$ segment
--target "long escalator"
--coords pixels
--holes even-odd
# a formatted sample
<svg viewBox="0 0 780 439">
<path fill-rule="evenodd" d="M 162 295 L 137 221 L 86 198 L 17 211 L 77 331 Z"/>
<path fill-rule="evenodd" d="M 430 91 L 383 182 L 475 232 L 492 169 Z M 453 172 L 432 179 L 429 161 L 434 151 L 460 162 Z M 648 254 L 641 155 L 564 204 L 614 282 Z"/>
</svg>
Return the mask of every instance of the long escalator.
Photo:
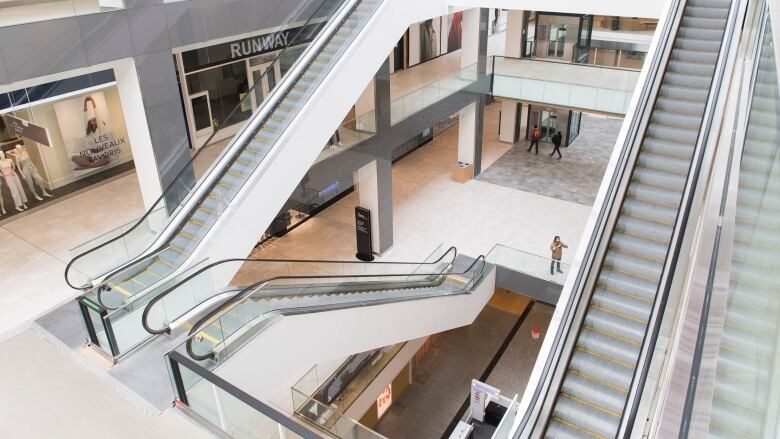
<svg viewBox="0 0 780 439">
<path fill-rule="evenodd" d="M 767 411 L 771 405 L 769 399 L 773 383 L 778 339 L 778 326 L 777 317 L 780 312 L 780 299 L 777 295 L 780 285 L 777 275 L 780 265 L 777 251 L 780 247 L 780 151 L 777 146 L 780 139 L 780 96 L 771 29 L 771 23 L 767 23 L 760 55 L 740 166 L 732 257 L 725 318 L 719 344 L 709 427 L 709 437 L 740 437 L 751 438 L 770 437 L 773 430 L 767 423 L 775 422 Z"/>
<path fill-rule="evenodd" d="M 695 0 L 686 2 L 659 90 L 636 160 L 608 247 L 556 398 L 543 436 L 550 438 L 583 437 L 611 438 L 617 435 L 639 359 L 667 259 L 686 184 L 700 133 L 731 6 L 728 0 Z"/>
</svg>

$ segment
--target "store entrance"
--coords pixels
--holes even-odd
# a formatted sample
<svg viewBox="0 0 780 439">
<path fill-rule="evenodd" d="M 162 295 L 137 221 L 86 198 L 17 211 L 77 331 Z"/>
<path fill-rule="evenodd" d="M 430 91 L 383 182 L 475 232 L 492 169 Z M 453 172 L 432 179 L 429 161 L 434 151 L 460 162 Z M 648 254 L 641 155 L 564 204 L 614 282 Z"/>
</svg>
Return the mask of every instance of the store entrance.
<svg viewBox="0 0 780 439">
<path fill-rule="evenodd" d="M 249 85 L 250 89 L 260 82 L 251 94 L 251 99 L 252 111 L 254 112 L 275 87 L 281 77 L 280 62 L 266 62 L 266 63 L 255 65 L 248 64 L 248 71 Z M 269 69 L 273 63 L 273 69 Z M 269 74 L 265 74 L 267 70 Z"/>
<path fill-rule="evenodd" d="M 540 129 L 541 131 L 541 142 L 552 143 L 552 138 L 557 132 L 558 122 L 558 118 L 556 110 L 547 109 L 549 110 L 542 110 L 541 115 Z"/>
</svg>

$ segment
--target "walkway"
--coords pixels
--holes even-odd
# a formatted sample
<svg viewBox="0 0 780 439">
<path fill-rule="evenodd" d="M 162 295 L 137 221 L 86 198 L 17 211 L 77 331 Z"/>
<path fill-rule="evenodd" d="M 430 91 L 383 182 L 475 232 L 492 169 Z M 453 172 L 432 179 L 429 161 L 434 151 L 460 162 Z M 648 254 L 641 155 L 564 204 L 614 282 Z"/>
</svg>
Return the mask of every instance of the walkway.
<svg viewBox="0 0 780 439">
<path fill-rule="evenodd" d="M 481 181 L 488 182 L 523 191 L 533 192 L 538 194 L 587 206 L 592 206 L 605 172 L 622 124 L 622 119 L 611 118 L 583 113 L 580 134 L 568 147 L 560 148 L 564 159 L 560 160 L 549 156 L 552 151 L 552 144 L 541 143 L 538 156 L 528 150 L 529 141 L 522 141 L 515 145 L 477 178 Z"/>
</svg>

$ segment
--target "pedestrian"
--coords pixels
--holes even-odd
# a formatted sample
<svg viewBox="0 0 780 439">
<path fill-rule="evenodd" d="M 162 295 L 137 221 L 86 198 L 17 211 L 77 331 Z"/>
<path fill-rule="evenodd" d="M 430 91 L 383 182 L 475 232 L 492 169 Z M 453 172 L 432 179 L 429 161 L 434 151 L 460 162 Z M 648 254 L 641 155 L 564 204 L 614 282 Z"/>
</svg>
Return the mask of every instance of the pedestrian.
<svg viewBox="0 0 780 439">
<path fill-rule="evenodd" d="M 552 252 L 550 269 L 551 275 L 554 275 L 555 269 L 557 263 L 557 273 L 564 273 L 561 269 L 560 261 L 562 257 L 562 248 L 569 248 L 563 241 L 562 243 L 560 236 L 556 235 L 553 241 L 550 246 L 551 254 Z"/>
<path fill-rule="evenodd" d="M 535 125 L 533 131 L 532 129 L 531 138 L 531 143 L 528 150 L 530 152 L 533 147 L 535 146 L 535 154 L 538 154 L 539 141 L 541 136 L 541 133 L 537 125 Z"/>
<path fill-rule="evenodd" d="M 552 157 L 557 151 L 559 158 L 558 156 L 559 161 L 562 157 L 560 150 L 560 148 L 562 141 L 562 136 L 563 138 L 561 131 L 559 131 L 552 137 L 552 141 L 554 145 L 554 147 L 553 152 L 549 155 Z"/>
</svg>

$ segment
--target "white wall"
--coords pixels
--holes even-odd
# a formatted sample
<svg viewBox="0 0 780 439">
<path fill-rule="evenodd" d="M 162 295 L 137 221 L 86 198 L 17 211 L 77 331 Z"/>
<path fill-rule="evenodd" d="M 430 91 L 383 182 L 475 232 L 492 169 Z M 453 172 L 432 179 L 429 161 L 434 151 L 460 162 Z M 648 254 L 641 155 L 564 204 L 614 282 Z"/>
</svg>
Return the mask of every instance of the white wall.
<svg viewBox="0 0 780 439">
<path fill-rule="evenodd" d="M 651 18 L 659 18 L 666 0 L 647 0 L 641 1 L 613 0 L 585 1 L 573 0 L 493 0 L 489 1 L 481 0 L 449 0 L 448 4 L 457 9 L 477 7 L 497 7 L 507 9 L 587 14 L 617 16 Z"/>
<path fill-rule="evenodd" d="M 495 286 L 495 270 L 492 270 L 473 293 L 325 312 L 285 317 L 272 326 L 215 370 L 218 375 L 250 394 L 262 400 L 271 402 L 284 409 L 291 410 L 290 387 L 314 365 L 345 356 L 414 339 L 466 325 L 471 324 L 492 296 Z"/>
</svg>

